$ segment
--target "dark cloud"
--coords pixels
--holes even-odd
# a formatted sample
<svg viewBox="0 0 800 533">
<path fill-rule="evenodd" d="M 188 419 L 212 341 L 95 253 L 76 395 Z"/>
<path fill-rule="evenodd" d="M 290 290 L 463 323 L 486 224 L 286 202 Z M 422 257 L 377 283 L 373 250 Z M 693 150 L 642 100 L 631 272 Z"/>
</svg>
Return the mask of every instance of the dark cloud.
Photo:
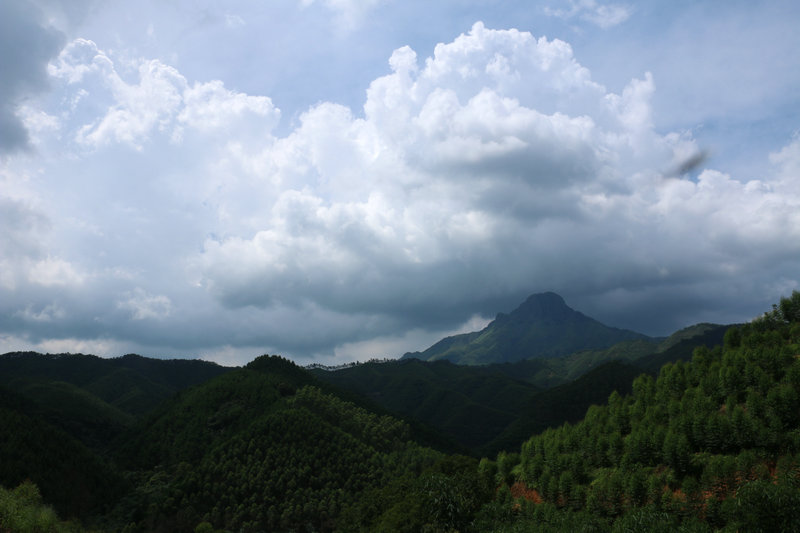
<svg viewBox="0 0 800 533">
<path fill-rule="evenodd" d="M 64 35 L 56 29 L 45 25 L 41 11 L 34 5 L 25 1 L 0 2 L 0 86 L 0 153 L 5 153 L 24 148 L 28 145 L 28 134 L 17 113 L 18 108 L 28 97 L 36 95 L 48 87 L 47 65 L 52 58 L 56 56 L 64 43 Z"/>
<path fill-rule="evenodd" d="M 0 256 L 7 258 L 18 257 L 29 257 L 40 256 L 43 252 L 38 242 L 38 234 L 50 227 L 50 220 L 43 214 L 38 212 L 20 201 L 0 197 Z"/>
</svg>

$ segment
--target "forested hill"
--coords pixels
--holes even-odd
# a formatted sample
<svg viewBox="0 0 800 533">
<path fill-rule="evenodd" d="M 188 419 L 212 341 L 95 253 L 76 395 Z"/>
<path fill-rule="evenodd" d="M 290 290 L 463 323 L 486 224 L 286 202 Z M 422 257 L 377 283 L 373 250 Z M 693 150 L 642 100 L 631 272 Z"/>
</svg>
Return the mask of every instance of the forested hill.
<svg viewBox="0 0 800 533">
<path fill-rule="evenodd" d="M 635 379 L 631 396 L 612 394 L 606 405 L 590 407 L 583 422 L 545 431 L 526 442 L 518 454 L 499 454 L 496 462 L 482 461 L 481 474 L 501 483 L 495 500 L 485 508 L 475 522 L 476 530 L 513 531 L 531 530 L 544 531 L 590 530 L 598 531 L 800 531 L 800 387 L 800 292 L 795 292 L 761 318 L 725 333 L 724 347 L 697 350 L 691 362 L 669 363 L 662 367 L 656 380 L 647 374 Z"/>
<path fill-rule="evenodd" d="M 425 423 L 434 427 L 469 449 L 476 450 L 496 437 L 523 412 L 530 399 L 542 389 L 519 378 L 512 377 L 493 367 L 461 366 L 443 360 L 430 363 L 412 359 L 363 364 L 335 371 L 317 369 L 312 371 L 320 380 L 334 384 L 341 388 L 362 394 L 390 411 Z"/>
<path fill-rule="evenodd" d="M 320 379 L 365 396 L 392 412 L 429 424 L 476 454 L 495 454 L 501 450 L 513 450 L 532 434 L 561 424 L 580 420 L 590 405 L 602 403 L 615 390 L 622 394 L 630 392 L 633 379 L 644 371 L 657 373 L 662 363 L 691 359 L 693 350 L 699 346 L 713 347 L 721 344 L 728 326 L 700 324 L 680 330 L 658 343 L 640 340 L 623 342 L 606 349 L 582 351 L 561 358 L 531 359 L 510 363 L 487 365 L 457 365 L 445 360 L 427 362 L 414 359 L 360 364 L 332 371 L 316 368 L 311 371 Z"/>
<path fill-rule="evenodd" d="M 125 491 L 124 475 L 109 459 L 117 440 L 143 416 L 182 389 L 201 383 L 231 370 L 215 364 L 196 360 L 167 360 L 151 359 L 132 354 L 111 359 L 81 354 L 42 354 L 31 352 L 13 352 L 0 355 L 0 426 L 3 434 L 0 440 L 0 486 L 13 487 L 27 479 L 34 481 L 43 498 L 65 516 L 88 516 L 106 511 Z"/>
<path fill-rule="evenodd" d="M 70 376 L 81 374 L 68 363 L 95 369 L 96 360 L 87 356 L 43 356 L 12 354 L 18 378 L 10 372 L 4 376 L 12 386 L 35 375 L 41 388 L 58 391 L 29 397 L 0 388 L 0 423 L 6 432 L 0 442 L 0 485 L 14 490 L 0 490 L 0 531 L 80 530 L 73 525 L 60 523 L 41 504 L 53 504 L 61 517 L 78 519 L 95 531 L 191 531 L 207 528 L 231 531 L 331 531 L 357 520 L 372 520 L 380 510 L 362 507 L 365 493 L 404 479 L 415 482 L 434 475 L 448 480 L 459 472 L 475 472 L 475 459 L 458 459 L 416 443 L 437 441 L 438 437 L 417 424 L 404 422 L 371 408 L 369 402 L 321 382 L 305 370 L 278 356 L 261 356 L 243 368 L 229 369 L 195 386 L 182 389 L 147 414 L 136 418 L 86 392 L 97 376 L 87 374 L 78 386 Z M 126 416 L 113 433 L 95 432 L 90 446 L 76 438 L 97 424 L 104 425 Z M 64 373 L 30 371 L 43 361 L 65 363 Z M 147 366 L 147 361 L 136 360 L 136 365 Z M 59 405 L 68 398 L 66 409 Z"/>
<path fill-rule="evenodd" d="M 231 531 L 327 531 L 348 526 L 344 517 L 362 503 L 364 493 L 389 485 L 392 480 L 418 476 L 445 460 L 445 454 L 415 444 L 413 428 L 400 420 L 365 409 L 343 399 L 327 385 L 321 384 L 309 373 L 281 357 L 262 356 L 247 365 L 179 394 L 131 432 L 116 456 L 119 463 L 129 471 L 141 473 L 140 483 L 115 512 L 137 518 L 138 531 L 189 531 L 203 523 Z M 363 509 L 358 514 L 373 517 L 378 510 Z"/>
<path fill-rule="evenodd" d="M 634 340 L 653 340 L 643 334 L 607 326 L 567 306 L 562 297 L 551 292 L 531 296 L 510 314 L 499 313 L 496 318 L 481 331 L 463 334 L 445 338 L 424 351 L 404 354 L 403 358 L 416 358 L 427 361 L 445 359 L 456 363 L 475 365 L 510 362 L 533 358 L 546 358 L 562 356 L 581 350 L 603 349 L 623 341 Z"/>
<path fill-rule="evenodd" d="M 200 383 L 230 370 L 214 363 L 198 360 L 162 359 L 146 358 L 132 353 L 118 358 L 103 358 L 91 355 L 77 354 L 43 354 L 32 352 L 10 352 L 0 356 L 0 385 L 16 391 L 35 400 L 38 396 L 57 394 L 53 389 L 60 386 L 63 391 L 69 390 L 89 395 L 127 414 L 137 416 L 147 412 L 178 391 L 186 387 Z"/>
<path fill-rule="evenodd" d="M 626 531 L 800 531 L 800 315 L 800 292 L 794 292 L 761 318 L 725 332 L 723 346 L 696 349 L 691 361 L 668 362 L 654 375 L 644 373 L 633 380 L 630 394 L 616 392 L 587 410 L 582 420 L 529 435 L 520 448 L 481 460 L 437 451 L 416 442 L 413 425 L 382 413 L 320 381 L 309 372 L 280 357 L 266 356 L 183 390 L 123 428 L 122 436 L 105 442 L 102 450 L 85 444 L 43 416 L 39 406 L 47 402 L 0 389 L 0 423 L 5 430 L 0 439 L 0 531 L 251 532 L 261 531 L 470 532 L 561 531 L 621 532 Z M 611 364 L 594 371 L 621 375 Z M 582 391 L 563 388 L 562 401 Z M 551 409 L 560 401 L 556 398 L 538 409 Z M 47 505 L 56 505 L 60 520 Z"/>
</svg>

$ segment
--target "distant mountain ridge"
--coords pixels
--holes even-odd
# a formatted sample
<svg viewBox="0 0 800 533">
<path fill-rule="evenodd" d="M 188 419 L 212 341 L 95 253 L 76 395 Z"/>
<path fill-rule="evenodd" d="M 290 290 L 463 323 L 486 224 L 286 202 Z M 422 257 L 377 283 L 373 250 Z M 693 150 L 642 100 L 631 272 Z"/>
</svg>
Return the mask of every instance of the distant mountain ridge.
<svg viewBox="0 0 800 533">
<path fill-rule="evenodd" d="M 0 354 L 0 385 L 24 394 L 33 386 L 56 381 L 68 384 L 125 413 L 136 416 L 144 414 L 181 389 L 203 382 L 231 370 L 211 362 L 199 360 L 165 359 L 148 358 L 135 354 L 128 354 L 121 357 L 107 358 L 83 354 L 43 354 L 29 351 Z"/>
<path fill-rule="evenodd" d="M 405 353 L 403 359 L 416 358 L 426 361 L 447 360 L 458 364 L 479 365 L 510 362 L 534 358 L 551 358 L 563 356 L 582 350 L 604 349 L 623 341 L 641 340 L 652 341 L 650 337 L 636 332 L 607 326 L 569 307 L 561 296 L 551 291 L 532 295 L 518 307 L 509 314 L 501 313 L 481 331 L 452 336 L 441 340 L 422 352 Z"/>
<path fill-rule="evenodd" d="M 322 368 L 310 370 L 318 379 L 367 397 L 389 411 L 428 424 L 460 444 L 477 456 L 494 456 L 500 451 L 514 451 L 531 435 L 561 424 L 580 420 L 590 405 L 603 403 L 614 390 L 623 395 L 631 393 L 632 380 L 644 372 L 656 377 L 662 365 L 680 360 L 690 361 L 695 348 L 721 346 L 729 326 L 704 323 L 684 328 L 663 339 L 624 341 L 606 349 L 579 351 L 563 357 L 529 359 L 508 363 L 484 365 L 458 365 L 446 360 L 424 361 L 414 358 L 386 362 L 376 361 L 350 366 L 333 371 Z"/>
</svg>

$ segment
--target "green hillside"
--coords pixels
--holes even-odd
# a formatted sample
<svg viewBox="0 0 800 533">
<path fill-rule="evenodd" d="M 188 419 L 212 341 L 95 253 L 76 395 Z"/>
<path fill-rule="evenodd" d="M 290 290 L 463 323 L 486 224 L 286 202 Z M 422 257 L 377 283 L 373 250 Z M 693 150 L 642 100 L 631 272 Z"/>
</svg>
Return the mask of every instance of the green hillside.
<svg viewBox="0 0 800 533">
<path fill-rule="evenodd" d="M 26 384 L 56 381 L 71 384 L 126 413 L 136 416 L 146 413 L 176 392 L 186 387 L 203 382 L 229 370 L 214 363 L 197 360 L 153 359 L 131 354 L 116 358 L 101 358 L 96 356 L 80 354 L 41 354 L 33 352 L 13 352 L 0 355 L 0 384 L 15 390 L 20 379 Z"/>
<path fill-rule="evenodd" d="M 369 363 L 335 371 L 319 370 L 312 371 L 319 379 L 362 394 L 390 411 L 425 423 L 448 435 L 467 448 L 476 449 L 490 441 L 517 418 L 532 395 L 539 391 L 537 387 L 498 371 L 493 367 L 471 367 L 455 365 L 447 361 L 423 362 L 415 359 L 379 363 Z"/>
<path fill-rule="evenodd" d="M 620 361 L 612 361 L 595 368 L 573 381 L 536 394 L 529 398 L 519 411 L 513 422 L 479 450 L 485 456 L 495 455 L 500 451 L 510 451 L 516 449 L 531 435 L 539 433 L 551 427 L 557 427 L 566 422 L 573 423 L 581 420 L 590 406 L 602 404 L 614 391 L 621 395 L 630 393 L 633 380 L 642 373 L 641 369 Z"/>
<path fill-rule="evenodd" d="M 652 374 L 657 374 L 662 366 L 667 363 L 674 363 L 680 360 L 686 362 L 691 360 L 694 349 L 700 346 L 713 347 L 722 345 L 725 333 L 733 326 L 729 325 L 703 324 L 699 324 L 678 331 L 660 344 L 657 352 L 634 360 L 635 365 Z"/>
<path fill-rule="evenodd" d="M 423 411 L 458 413 L 464 405 L 500 409 L 521 391 L 533 391 L 497 440 L 484 447 L 504 450 L 480 461 L 419 445 L 420 427 L 386 414 L 369 399 L 317 379 L 312 373 L 278 356 L 265 356 L 180 391 L 143 416 L 135 416 L 87 390 L 97 380 L 77 381 L 74 369 L 66 362 L 62 374 L 51 370 L 41 388 L 35 376 L 3 375 L 19 392 L 0 387 L 0 486 L 0 531 L 245 531 L 483 532 L 542 531 L 798 531 L 800 498 L 800 292 L 795 292 L 758 320 L 725 331 L 722 346 L 696 348 L 690 360 L 684 353 L 693 342 L 713 345 L 723 327 L 702 324 L 659 342 L 655 352 L 634 360 L 646 367 L 671 358 L 655 375 L 627 361 L 609 361 L 560 386 L 538 391 L 523 380 L 512 383 L 498 365 L 476 368 L 411 360 L 354 367 L 350 378 L 376 381 L 368 395 L 379 401 L 382 391 L 398 390 L 406 398 L 421 391 Z M 50 418 L 60 416 L 89 425 L 94 410 L 101 421 L 129 416 L 118 437 L 99 447 L 87 446 Z M 432 385 L 447 387 L 440 398 L 425 391 Z M 63 359 L 80 367 L 90 361 L 81 356 Z M 525 362 L 519 367 L 538 372 L 536 365 Z M 67 402 L 58 412 L 52 402 Z"/>
<path fill-rule="evenodd" d="M 682 329 L 663 339 L 623 341 L 605 349 L 583 350 L 562 357 L 545 359 L 538 363 L 535 373 L 531 374 L 524 371 L 525 367 L 521 361 L 510 366 L 509 371 L 522 376 L 525 380 L 542 387 L 547 388 L 571 382 L 593 369 L 612 361 L 624 361 L 650 373 L 657 373 L 664 364 L 680 360 L 687 361 L 691 359 L 694 349 L 701 346 L 712 347 L 722 344 L 724 334 L 731 325 L 697 324 Z"/>
<path fill-rule="evenodd" d="M 461 364 L 477 365 L 510 362 L 533 358 L 549 358 L 567 355 L 581 350 L 602 349 L 627 340 L 649 340 L 647 336 L 627 330 L 609 327 L 568 307 L 559 295 L 550 292 L 532 295 L 516 309 L 509 314 L 499 313 L 495 319 L 481 331 L 446 338 L 422 352 L 405 354 L 404 358 L 416 358 L 427 361 L 444 359 Z"/>
<path fill-rule="evenodd" d="M 0 491 L 0 531 L 7 531 L 14 524 L 49 524 L 55 530 L 82 530 L 79 521 L 97 531 L 212 531 L 337 531 L 352 521 L 371 521 L 381 510 L 363 505 L 373 497 L 363 496 L 401 482 L 434 475 L 440 480 L 466 473 L 475 479 L 476 460 L 451 456 L 420 445 L 416 441 L 443 443 L 446 450 L 453 447 L 417 422 L 408 423 L 382 413 L 367 400 L 317 380 L 311 373 L 280 357 L 261 356 L 243 368 L 225 371 L 199 385 L 183 388 L 145 416 L 135 418 L 86 391 L 98 383 L 159 367 L 161 362 L 135 357 L 136 368 L 125 367 L 105 374 L 97 370 L 97 359 L 89 356 L 41 356 L 37 354 L 10 354 L 4 378 L 22 392 L 0 389 L 0 420 L 7 432 L 0 444 L 0 485 L 13 489 Z M 52 417 L 68 428 L 79 422 L 88 423 L 94 415 L 102 422 L 127 417 L 117 436 L 92 449 L 48 421 Z M 420 524 L 437 522 L 434 508 L 419 515 Z M 52 505 L 60 516 L 73 519 L 68 523 L 59 522 L 45 504 Z M 175 379 L 162 375 L 149 383 L 176 383 Z M 87 366 L 94 374 L 79 375 Z M 85 426 L 75 432 L 85 434 Z"/>
<path fill-rule="evenodd" d="M 34 481 L 46 503 L 53 505 L 62 516 L 86 516 L 105 512 L 122 494 L 125 486 L 124 479 L 109 461 L 40 415 L 38 406 L 26 398 L 0 387 L 0 425 L 2 432 L 0 443 L 0 485 L 11 488 L 29 480 Z"/>
<path fill-rule="evenodd" d="M 485 507 L 476 522 L 477 530 L 499 531 L 583 529 L 601 531 L 800 531 L 800 404 L 800 293 L 796 292 L 763 318 L 725 333 L 725 348 L 697 349 L 691 362 L 669 363 L 662 367 L 656 380 L 645 374 L 634 380 L 631 396 L 611 394 L 606 405 L 591 407 L 582 422 L 545 431 L 525 442 L 519 454 L 499 454 L 496 463 L 482 462 L 482 471 L 502 483 L 496 501 Z"/>
<path fill-rule="evenodd" d="M 136 517 L 136 530 L 155 531 L 190 531 L 201 522 L 233 531 L 328 531 L 341 526 L 340 515 L 358 502 L 363 492 L 388 485 L 390 481 L 408 474 L 416 475 L 442 459 L 445 455 L 413 444 L 411 426 L 389 416 L 375 414 L 322 390 L 312 375 L 282 358 L 263 356 L 248 365 L 178 394 L 132 432 L 118 454 L 119 462 L 135 473 L 140 482 L 131 496 L 116 510 L 118 515 Z"/>
<path fill-rule="evenodd" d="M 0 386 L 18 394 L 31 402 L 31 412 L 94 449 L 103 450 L 139 417 L 150 411 L 180 390 L 190 385 L 200 383 L 230 370 L 215 364 L 202 361 L 149 359 L 131 354 L 119 358 L 109 359 L 80 354 L 42 354 L 31 352 L 14 352 L 0 355 Z"/>
<path fill-rule="evenodd" d="M 689 360 L 696 347 L 721 345 L 726 326 L 699 324 L 679 331 L 659 342 L 643 340 L 624 341 L 604 350 L 584 350 L 564 357 L 531 359 L 509 363 L 478 366 L 454 364 L 446 360 L 424 362 L 416 359 L 358 364 L 333 371 L 322 369 L 311 370 L 319 379 L 365 396 L 391 412 L 428 424 L 476 454 L 492 454 L 517 448 L 529 435 L 560 424 L 579 420 L 590 405 L 602 403 L 615 390 L 621 393 L 630 392 L 632 380 L 644 371 L 652 372 L 653 361 Z"/>
</svg>

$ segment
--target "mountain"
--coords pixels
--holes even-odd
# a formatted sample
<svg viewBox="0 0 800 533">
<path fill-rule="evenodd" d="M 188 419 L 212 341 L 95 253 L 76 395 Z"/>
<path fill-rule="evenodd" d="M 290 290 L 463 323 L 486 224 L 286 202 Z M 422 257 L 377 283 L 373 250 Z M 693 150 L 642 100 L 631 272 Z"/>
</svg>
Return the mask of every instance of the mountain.
<svg viewBox="0 0 800 533">
<path fill-rule="evenodd" d="M 612 392 L 629 393 L 633 379 L 642 373 L 642 369 L 619 361 L 607 362 L 572 381 L 545 391 L 521 379 L 530 365 L 528 361 L 503 365 L 474 366 L 456 365 L 447 361 L 426 362 L 411 359 L 380 363 L 373 362 L 333 371 L 317 369 L 312 372 L 321 380 L 364 395 L 390 411 L 428 424 L 478 455 L 496 455 L 500 450 L 514 450 L 530 435 L 564 423 L 579 421 L 590 405 L 604 402 Z M 518 380 L 510 369 L 518 369 Z"/>
<path fill-rule="evenodd" d="M 699 324 L 679 330 L 665 339 L 623 341 L 605 349 L 579 351 L 564 357 L 530 359 L 508 363 L 475 366 L 454 364 L 447 360 L 425 361 L 414 359 L 359 364 L 331 371 L 321 368 L 311 370 L 319 379 L 364 396 L 397 415 L 420 421 L 432 427 L 478 455 L 495 455 L 498 451 L 515 449 L 530 435 L 561 424 L 580 420 L 590 405 L 603 403 L 613 391 L 627 395 L 635 377 L 645 372 L 655 375 L 662 364 L 679 360 L 690 361 L 695 348 L 721 346 L 724 334 L 729 326 Z"/>
<path fill-rule="evenodd" d="M 444 454 L 414 443 L 414 430 L 409 424 L 346 401 L 331 386 L 318 381 L 311 373 L 278 356 L 261 356 L 246 366 L 185 390 L 168 401 L 127 435 L 116 456 L 119 463 L 143 481 L 116 512 L 123 517 L 136 517 L 138 531 L 192 531 L 203 522 L 232 531 L 329 531 L 347 526 L 352 519 L 341 518 L 352 507 L 365 502 L 364 492 L 380 489 L 403 477 L 415 477 L 445 458 Z M 361 509 L 358 516 L 378 511 Z M 467 462 L 468 468 L 473 470 L 478 462 Z"/>
<path fill-rule="evenodd" d="M 105 511 L 123 494 L 126 484 L 124 477 L 109 458 L 117 440 L 147 413 L 182 389 L 225 373 L 231 369 L 203 361 L 150 359 L 131 354 L 117 358 L 108 359 L 82 354 L 43 354 L 32 352 L 12 352 L 0 355 L 0 422 L 4 435 L 0 440 L 0 484 L 12 487 L 28 479 L 35 481 L 42 497 L 64 516 L 81 516 Z"/>
<path fill-rule="evenodd" d="M 35 481 L 45 500 L 64 516 L 79 516 L 106 511 L 115 499 L 122 495 L 124 485 L 122 476 L 107 460 L 42 415 L 40 406 L 19 394 L 0 387 L 0 468 L 0 486 L 13 487 L 27 480 Z M 0 531 L 14 531 L 4 528 L 3 517 L 0 515 Z M 92 413 L 88 410 L 86 418 Z"/>
<path fill-rule="evenodd" d="M 105 358 L 81 354 L 41 354 L 33 352 L 12 352 L 0 355 L 0 385 L 28 400 L 32 406 L 28 414 L 38 416 L 92 448 L 103 450 L 127 428 L 139 418 L 182 389 L 205 381 L 231 370 L 213 363 L 196 360 L 169 360 L 151 359 L 132 354 L 117 358 Z"/>
<path fill-rule="evenodd" d="M 0 384 L 13 389 L 23 389 L 32 384 L 60 382 L 69 384 L 130 415 L 137 416 L 145 413 L 179 390 L 205 381 L 230 370 L 215 363 L 198 360 L 168 359 L 154 359 L 131 354 L 116 358 L 103 358 L 92 355 L 78 354 L 42 354 L 34 352 L 10 352 L 0 356 Z"/>
<path fill-rule="evenodd" d="M 722 345 L 725 333 L 730 329 L 738 326 L 734 325 L 722 325 L 702 323 L 678 331 L 660 344 L 656 352 L 636 359 L 633 364 L 655 376 L 666 363 L 674 363 L 680 360 L 686 362 L 691 361 L 694 350 L 701 345 L 710 348 Z"/>
<path fill-rule="evenodd" d="M 509 371 L 523 379 L 540 387 L 548 388 L 573 381 L 595 368 L 612 361 L 623 361 L 655 375 L 664 364 L 680 360 L 687 361 L 691 360 L 694 350 L 702 346 L 710 348 L 722 345 L 724 333 L 732 326 L 703 323 L 681 329 L 664 339 L 625 341 L 604 349 L 579 351 L 564 357 L 528 360 L 524 363 L 537 362 L 541 368 L 533 375 L 527 375 L 523 362 L 511 363 Z"/>
<path fill-rule="evenodd" d="M 312 371 L 317 378 L 341 388 L 359 393 L 392 412 L 430 425 L 468 449 L 476 449 L 493 439 L 518 417 L 531 397 L 539 391 L 538 387 L 503 373 L 495 366 L 480 367 L 455 365 L 447 360 L 424 362 L 414 358 L 396 361 L 367 363 L 334 371 L 318 369 Z"/>
<path fill-rule="evenodd" d="M 646 356 L 635 355 L 643 346 L 627 343 L 606 352 L 579 351 L 568 367 L 577 371 L 618 353 L 630 359 L 597 365 L 575 381 L 531 394 L 501 438 L 507 439 L 493 461 L 449 454 L 418 444 L 415 426 L 381 411 L 367 398 L 343 391 L 281 357 L 267 356 L 182 389 L 143 415 L 133 414 L 88 391 L 95 362 L 85 356 L 64 358 L 58 372 L 50 368 L 39 389 L 8 374 L 1 378 L 18 389 L 0 391 L 0 531 L 123 531 L 127 532 L 310 531 L 494 531 L 800 531 L 800 291 L 763 316 L 737 328 L 702 324 L 677 332 Z M 518 368 L 539 375 L 540 363 L 570 359 L 535 359 L 482 367 L 459 366 L 446 362 L 399 361 L 384 374 L 377 364 L 357 368 L 361 379 L 382 381 L 382 389 L 410 398 L 415 392 L 408 382 L 445 389 L 442 397 L 502 409 L 521 391 L 505 379 Z M 85 445 L 54 417 L 53 402 L 71 401 L 59 415 L 87 422 L 98 408 L 102 419 L 130 416 L 120 435 L 98 448 Z M 690 360 L 685 353 L 697 339 L 715 343 L 723 329 L 722 345 L 695 348 Z M 656 372 L 643 373 L 631 364 L 659 365 L 660 359 L 671 359 Z M 70 521 L 61 523 L 49 505 Z M 370 394 L 376 401 L 386 397 L 374 390 Z M 152 362 L 132 359 L 146 368 Z M 438 405 L 435 394 L 428 406 Z"/>
<path fill-rule="evenodd" d="M 261 356 L 242 368 L 218 370 L 186 361 L 165 362 L 130 355 L 113 361 L 85 355 L 11 354 L 0 357 L 3 384 L 0 388 L 0 531 L 80 530 L 80 521 L 95 531 L 331 531 L 374 518 L 385 509 L 371 506 L 373 499 L 407 497 L 409 491 L 422 499 L 427 479 L 445 480 L 465 491 L 473 491 L 477 460 L 449 454 L 421 445 L 419 441 L 452 444 L 418 423 L 394 418 L 368 400 L 318 380 L 309 372 L 278 356 Z M 131 384 L 145 385 L 165 394 L 156 408 L 139 415 L 124 410 L 118 400 L 131 394 Z M 436 508 L 419 516 L 414 528 L 437 523 Z M 71 523 L 56 527 L 51 506 Z M 114 391 L 106 384 L 116 382 L 123 389 Z M 96 431 L 113 423 L 114 432 Z M 473 480 L 464 485 L 464 475 Z"/>
<path fill-rule="evenodd" d="M 760 318 L 725 332 L 722 347 L 696 349 L 691 360 L 664 364 L 655 379 L 646 373 L 634 379 L 630 395 L 612 394 L 604 404 L 590 407 L 581 422 L 563 425 L 530 437 L 516 453 L 499 453 L 496 462 L 482 461 L 480 471 L 498 483 L 497 498 L 474 523 L 475 530 L 510 531 L 800 531 L 800 455 L 800 291 Z"/>
<path fill-rule="evenodd" d="M 630 393 L 634 379 L 642 374 L 642 370 L 630 364 L 616 360 L 600 365 L 573 381 L 533 395 L 526 399 L 524 406 L 519 410 L 513 422 L 480 448 L 481 455 L 492 456 L 503 450 L 507 451 L 518 449 L 525 440 L 549 428 L 558 427 L 566 422 L 573 423 L 582 419 L 590 406 L 603 404 L 614 391 L 623 396 Z"/>
<path fill-rule="evenodd" d="M 652 340 L 645 335 L 630 331 L 607 326 L 567 306 L 562 297 L 551 292 L 532 295 L 510 314 L 499 313 L 496 318 L 481 331 L 447 337 L 422 352 L 407 353 L 402 358 L 416 358 L 427 361 L 445 359 L 459 364 L 480 365 L 518 361 L 533 358 L 552 358 L 566 355 L 582 350 L 603 349 L 623 341 Z"/>
</svg>

